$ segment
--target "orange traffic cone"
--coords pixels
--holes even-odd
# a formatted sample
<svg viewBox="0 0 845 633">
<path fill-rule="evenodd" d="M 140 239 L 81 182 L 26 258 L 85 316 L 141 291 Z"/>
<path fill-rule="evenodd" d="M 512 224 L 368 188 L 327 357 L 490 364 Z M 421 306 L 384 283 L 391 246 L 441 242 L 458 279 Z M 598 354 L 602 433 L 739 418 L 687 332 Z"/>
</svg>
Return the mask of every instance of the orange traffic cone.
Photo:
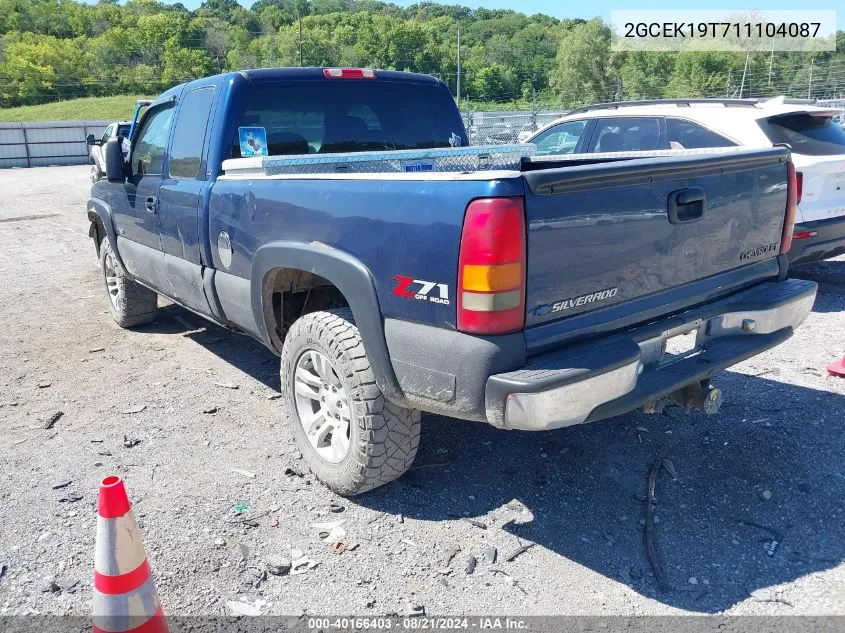
<svg viewBox="0 0 845 633">
<path fill-rule="evenodd" d="M 833 362 L 827 366 L 827 371 L 830 375 L 845 378 L 845 356 L 841 360 Z"/>
<path fill-rule="evenodd" d="M 100 483 L 97 530 L 96 534 L 93 605 L 93 633 L 167 633 L 166 622 L 141 540 L 139 529 L 133 515 L 123 482 L 118 476 L 108 476 Z"/>
</svg>

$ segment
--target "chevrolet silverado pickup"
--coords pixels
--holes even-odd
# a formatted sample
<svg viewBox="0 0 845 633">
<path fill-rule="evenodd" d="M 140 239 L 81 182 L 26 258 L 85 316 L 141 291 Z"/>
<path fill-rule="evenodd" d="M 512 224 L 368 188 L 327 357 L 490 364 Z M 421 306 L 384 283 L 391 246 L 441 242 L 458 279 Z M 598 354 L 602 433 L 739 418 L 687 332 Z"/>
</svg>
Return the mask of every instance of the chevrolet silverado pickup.
<svg viewBox="0 0 845 633">
<path fill-rule="evenodd" d="M 787 279 L 787 260 L 796 208 L 796 179 L 788 148 L 730 149 L 725 152 L 625 159 L 532 157 L 532 145 L 468 147 L 463 121 L 445 84 L 429 76 L 369 69 L 299 68 L 232 72 L 176 86 L 154 100 L 133 128 L 128 162 L 114 139 L 106 143 L 107 179 L 93 184 L 88 212 L 111 312 L 118 325 L 129 328 L 154 319 L 159 294 L 219 325 L 254 337 L 279 356 L 283 413 L 310 468 L 329 488 L 346 495 L 360 494 L 401 476 L 410 466 L 419 446 L 421 410 L 487 423 L 503 429 L 547 430 L 604 419 L 639 408 L 656 413 L 668 405 L 717 411 L 721 393 L 709 381 L 718 371 L 786 341 L 811 310 L 817 289 L 813 282 Z"/>
</svg>

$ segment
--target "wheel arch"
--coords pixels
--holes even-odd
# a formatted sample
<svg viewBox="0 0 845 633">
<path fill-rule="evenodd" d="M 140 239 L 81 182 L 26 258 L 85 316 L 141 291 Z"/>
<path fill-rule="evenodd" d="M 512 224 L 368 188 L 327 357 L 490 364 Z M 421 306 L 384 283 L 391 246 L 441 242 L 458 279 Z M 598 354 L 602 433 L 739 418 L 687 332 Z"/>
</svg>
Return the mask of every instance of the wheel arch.
<svg viewBox="0 0 845 633">
<path fill-rule="evenodd" d="M 123 263 L 122 258 L 117 247 L 116 234 L 114 228 L 111 209 L 109 205 L 100 199 L 93 198 L 88 201 L 87 210 L 87 215 L 91 224 L 89 228 L 89 236 L 94 240 L 97 253 L 99 256 L 99 247 L 104 235 L 108 240 L 110 245 L 123 274 L 131 278 Z"/>
<path fill-rule="evenodd" d="M 251 306 L 255 322 L 266 345 L 280 352 L 280 339 L 272 333 L 277 323 L 272 300 L 277 277 L 281 271 L 288 272 L 292 271 L 324 280 L 333 286 L 342 296 L 351 310 L 365 347 L 377 385 L 385 396 L 396 404 L 405 405 L 405 398 L 395 375 L 385 339 L 381 310 L 371 273 L 361 261 L 349 254 L 319 242 L 308 243 L 285 241 L 278 241 L 262 245 L 255 253 L 252 264 L 251 277 Z"/>
</svg>

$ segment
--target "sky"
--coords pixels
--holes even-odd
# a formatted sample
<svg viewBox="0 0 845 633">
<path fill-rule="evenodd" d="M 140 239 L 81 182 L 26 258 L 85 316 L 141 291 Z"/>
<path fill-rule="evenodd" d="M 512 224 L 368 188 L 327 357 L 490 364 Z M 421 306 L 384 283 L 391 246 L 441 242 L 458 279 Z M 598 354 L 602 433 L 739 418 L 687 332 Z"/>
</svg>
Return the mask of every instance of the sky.
<svg viewBox="0 0 845 633">
<path fill-rule="evenodd" d="M 542 13 L 559 18 L 580 18 L 587 19 L 600 16 L 609 21 L 611 9 L 635 9 L 639 8 L 655 10 L 691 8 L 672 0 L 597 0 L 567 3 L 560 0 L 446 0 L 445 4 L 459 4 L 473 8 L 482 7 L 494 9 L 513 9 L 527 14 Z M 746 2 L 735 0 L 710 0 L 706 3 L 706 9 L 731 11 L 746 10 L 763 8 L 767 10 L 795 10 L 798 5 L 792 0 L 767 0 L 762 7 Z M 842 8 L 837 15 L 837 28 L 845 31 L 845 8 L 840 0 L 814 0 L 811 5 L 812 10 L 834 10 Z M 190 9 L 198 8 L 203 0 L 181 0 L 183 5 Z M 403 6 L 414 4 L 416 0 L 391 0 L 396 4 Z M 256 0 L 239 0 L 240 4 L 248 8 Z M 91 4 L 97 0 L 84 0 Z"/>
</svg>

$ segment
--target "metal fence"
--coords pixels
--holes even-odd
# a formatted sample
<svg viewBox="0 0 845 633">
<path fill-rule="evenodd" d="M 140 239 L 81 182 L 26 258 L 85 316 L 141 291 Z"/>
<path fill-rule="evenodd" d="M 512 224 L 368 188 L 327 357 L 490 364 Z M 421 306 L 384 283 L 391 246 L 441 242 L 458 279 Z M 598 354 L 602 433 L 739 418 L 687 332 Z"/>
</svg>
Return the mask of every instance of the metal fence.
<svg viewBox="0 0 845 633">
<path fill-rule="evenodd" d="M 473 145 L 506 144 L 519 142 L 530 134 L 566 114 L 566 111 L 543 111 L 530 110 L 526 111 L 492 112 L 466 112 L 462 114 L 469 138 L 469 143 Z"/>
<path fill-rule="evenodd" d="M 99 138 L 110 121 L 60 121 L 58 122 L 0 123 L 0 167 L 21 167 L 84 164 L 88 162 L 88 149 L 86 138 L 89 133 Z"/>
</svg>

